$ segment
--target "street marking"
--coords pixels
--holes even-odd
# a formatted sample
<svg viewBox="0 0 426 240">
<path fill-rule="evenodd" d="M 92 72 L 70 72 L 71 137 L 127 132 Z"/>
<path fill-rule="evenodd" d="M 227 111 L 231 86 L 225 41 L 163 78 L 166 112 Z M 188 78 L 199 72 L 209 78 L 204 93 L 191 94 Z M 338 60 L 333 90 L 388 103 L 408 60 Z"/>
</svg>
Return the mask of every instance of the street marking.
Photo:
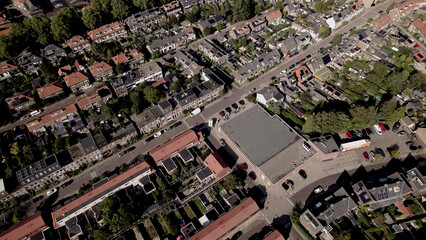
<svg viewBox="0 0 426 240">
<path fill-rule="evenodd" d="M 192 128 L 190 126 L 186 121 L 187 120 L 183 120 L 183 121 L 188 128 Z"/>
<path fill-rule="evenodd" d="M 206 121 L 205 117 L 201 114 L 203 113 L 198 114 L 203 118 L 204 121 Z"/>
<path fill-rule="evenodd" d="M 91 175 L 92 179 L 97 177 L 97 173 L 94 171 L 95 172 L 91 172 Z"/>
</svg>

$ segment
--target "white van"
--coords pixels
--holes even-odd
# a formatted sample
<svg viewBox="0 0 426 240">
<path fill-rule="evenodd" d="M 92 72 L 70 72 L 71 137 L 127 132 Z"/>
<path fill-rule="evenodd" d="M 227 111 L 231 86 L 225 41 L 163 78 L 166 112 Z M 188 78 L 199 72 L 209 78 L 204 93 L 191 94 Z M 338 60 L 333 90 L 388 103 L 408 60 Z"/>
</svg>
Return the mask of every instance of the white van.
<svg viewBox="0 0 426 240">
<path fill-rule="evenodd" d="M 41 113 L 41 110 L 34 110 L 36 111 L 32 111 L 30 114 L 31 116 L 35 116 Z"/>
</svg>

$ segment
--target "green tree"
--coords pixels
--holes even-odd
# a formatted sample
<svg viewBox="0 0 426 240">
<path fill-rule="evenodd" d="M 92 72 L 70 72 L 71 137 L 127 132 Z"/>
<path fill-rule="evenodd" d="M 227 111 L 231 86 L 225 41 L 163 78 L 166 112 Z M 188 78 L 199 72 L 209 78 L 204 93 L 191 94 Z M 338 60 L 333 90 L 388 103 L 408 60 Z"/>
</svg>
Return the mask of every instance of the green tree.
<svg viewBox="0 0 426 240">
<path fill-rule="evenodd" d="M 111 0 L 91 0 L 92 4 L 95 10 L 101 13 L 110 13 L 111 11 Z"/>
<path fill-rule="evenodd" d="M 97 11 L 93 9 L 86 9 L 85 11 L 84 9 L 82 16 L 82 20 L 85 26 L 90 30 L 92 30 L 98 27 L 100 24 L 102 20 L 101 18 L 101 14 Z"/>
<path fill-rule="evenodd" d="M 351 233 L 349 231 L 345 230 L 344 231 L 340 231 L 338 234 L 337 239 L 342 240 L 351 240 L 352 238 Z"/>
<path fill-rule="evenodd" d="M 276 10 L 280 10 L 284 9 L 284 4 L 283 0 L 281 0 L 277 1 L 274 5 L 274 9 Z"/>
<path fill-rule="evenodd" d="M 77 33 L 83 30 L 82 28 L 81 30 L 81 19 L 73 8 L 65 7 L 67 8 L 63 8 L 61 12 L 53 17 L 51 23 L 51 27 L 52 31 L 55 41 L 60 42 L 64 42 Z"/>
<path fill-rule="evenodd" d="M 396 102 L 392 100 L 382 102 L 379 106 L 379 118 L 385 122 L 388 123 L 392 123 L 397 121 L 403 117 L 404 115 L 404 108 L 402 107 L 398 107 L 397 103 Z"/>
<path fill-rule="evenodd" d="M 139 114 L 141 108 L 140 104 L 141 100 L 140 101 L 140 96 L 139 92 L 135 91 L 130 94 L 130 99 L 133 104 L 131 110 L 132 114 Z"/>
<path fill-rule="evenodd" d="M 94 231 L 93 236 L 95 240 L 103 240 L 107 239 L 109 235 L 103 228 L 99 228 Z"/>
<path fill-rule="evenodd" d="M 152 54 L 151 58 L 153 59 L 157 59 L 160 55 L 158 51 L 154 51 Z"/>
<path fill-rule="evenodd" d="M 315 11 L 320 13 L 321 12 L 325 11 L 324 10 L 324 8 L 323 10 L 324 6 L 323 2 L 320 1 L 316 3 L 314 7 Z"/>
<path fill-rule="evenodd" d="M 55 148 L 55 152 L 57 152 L 57 153 L 66 148 L 65 139 L 60 137 L 58 137 L 57 139 L 56 137 L 54 144 Z"/>
<path fill-rule="evenodd" d="M 374 66 L 373 72 L 380 76 L 382 76 L 382 77 L 387 75 L 388 73 L 387 65 L 383 63 L 379 62 L 377 62 Z"/>
<path fill-rule="evenodd" d="M 170 89 L 173 93 L 177 93 L 181 91 L 182 87 L 183 87 L 181 81 L 179 80 L 174 81 L 171 85 L 170 88 Z"/>
<path fill-rule="evenodd" d="M 210 27 L 208 26 L 206 27 L 205 27 L 203 32 L 204 36 L 207 36 L 213 33 L 214 30 Z"/>
<path fill-rule="evenodd" d="M 37 159 L 37 154 L 33 146 L 29 145 L 24 145 L 22 148 L 23 157 L 24 161 L 23 162 L 23 166 L 26 166 L 36 161 Z"/>
<path fill-rule="evenodd" d="M 42 60 L 40 65 L 40 69 L 41 73 L 46 79 L 49 84 L 55 78 L 56 74 L 56 70 L 50 62 L 49 60 L 48 60 L 44 57 L 42 57 Z"/>
<path fill-rule="evenodd" d="M 253 0 L 235 0 L 234 3 L 233 11 L 234 17 L 234 21 L 239 21 L 246 20 L 252 17 L 254 12 L 254 4 Z"/>
<path fill-rule="evenodd" d="M 329 27 L 325 27 L 323 26 L 319 28 L 319 34 L 321 38 L 325 38 L 329 36 L 331 32 Z"/>
<path fill-rule="evenodd" d="M 115 68 L 114 67 L 116 73 L 118 74 L 122 74 L 126 70 L 124 65 L 120 63 L 116 65 Z"/>
<path fill-rule="evenodd" d="M 236 189 L 236 188 L 240 186 L 239 181 L 238 183 L 237 178 L 235 174 L 228 174 L 225 178 L 223 184 L 224 187 L 228 190 Z"/>
<path fill-rule="evenodd" d="M 143 10 L 151 8 L 154 6 L 154 2 L 151 0 L 132 0 L 134 6 L 135 6 Z"/>
<path fill-rule="evenodd" d="M 157 104 L 162 98 L 163 96 L 162 92 L 158 89 L 150 85 L 148 86 L 146 86 L 143 91 L 145 98 L 145 99 L 153 104 Z"/>
<path fill-rule="evenodd" d="M 52 32 L 51 29 L 51 22 L 49 18 L 48 19 L 45 15 L 41 15 L 36 17 L 31 18 L 31 23 L 30 21 L 32 31 L 33 31 L 37 40 L 41 45 L 45 46 L 52 42 L 53 38 Z"/>
<path fill-rule="evenodd" d="M 128 16 L 129 11 L 129 7 L 125 0 L 113 0 L 111 3 L 112 8 L 111 12 L 114 18 L 119 20 L 123 20 L 124 18 Z"/>
<path fill-rule="evenodd" d="M 16 156 L 20 154 L 20 147 L 18 143 L 19 142 L 16 142 L 12 143 L 10 146 L 9 144 L 10 148 L 10 154 L 14 155 Z"/>
<path fill-rule="evenodd" d="M 355 127 L 360 128 L 368 127 L 377 123 L 378 119 L 377 109 L 373 106 L 366 107 L 362 106 L 356 106 L 352 108 L 351 107 L 350 112 L 352 121 Z"/>
<path fill-rule="evenodd" d="M 268 110 L 278 115 L 281 113 L 281 107 L 279 103 L 277 102 L 273 102 L 268 105 Z"/>
<path fill-rule="evenodd" d="M 300 213 L 298 211 L 294 211 L 290 214 L 290 218 L 291 222 L 295 223 L 299 223 L 300 221 Z"/>
<path fill-rule="evenodd" d="M 342 112 L 333 111 L 329 112 L 323 111 L 324 112 L 315 113 L 308 116 L 304 125 L 303 126 L 303 130 L 307 133 L 329 133 L 334 134 L 339 132 L 343 132 L 347 130 L 351 124 L 349 117 L 346 113 Z"/>
<path fill-rule="evenodd" d="M 334 36 L 332 42 L 332 46 L 335 46 L 341 43 L 342 41 L 342 37 L 338 34 Z"/>
<path fill-rule="evenodd" d="M 414 89 L 418 88 L 424 84 L 426 84 L 426 74 L 425 74 L 421 72 L 416 72 L 409 77 L 408 86 L 409 88 Z"/>
<path fill-rule="evenodd" d="M 102 102 L 101 105 L 101 111 L 102 113 L 107 115 L 112 116 L 113 114 L 111 106 L 107 103 Z"/>
<path fill-rule="evenodd" d="M 9 59 L 17 55 L 17 52 L 14 44 L 12 40 L 8 37 L 4 35 L 0 35 L 0 58 L 3 59 Z"/>
</svg>

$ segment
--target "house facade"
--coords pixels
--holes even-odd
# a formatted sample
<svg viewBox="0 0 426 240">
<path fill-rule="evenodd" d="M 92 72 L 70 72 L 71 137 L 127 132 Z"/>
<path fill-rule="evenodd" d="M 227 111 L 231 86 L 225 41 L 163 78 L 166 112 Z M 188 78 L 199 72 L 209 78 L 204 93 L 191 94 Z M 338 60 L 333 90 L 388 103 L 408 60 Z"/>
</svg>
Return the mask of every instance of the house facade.
<svg viewBox="0 0 426 240">
<path fill-rule="evenodd" d="M 101 27 L 88 32 L 88 34 L 92 41 L 99 43 L 106 42 L 117 41 L 123 38 L 127 38 L 128 36 L 127 32 L 124 27 L 125 26 L 122 25 L 118 22 L 114 22 L 109 24 L 108 24 Z"/>
</svg>

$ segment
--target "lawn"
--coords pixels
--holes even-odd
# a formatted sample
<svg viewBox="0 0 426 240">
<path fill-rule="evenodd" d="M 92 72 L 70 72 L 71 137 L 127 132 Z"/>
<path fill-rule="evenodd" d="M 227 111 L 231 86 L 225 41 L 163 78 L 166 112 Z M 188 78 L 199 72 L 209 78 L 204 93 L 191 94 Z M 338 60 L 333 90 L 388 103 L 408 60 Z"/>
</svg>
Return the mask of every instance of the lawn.
<svg viewBox="0 0 426 240">
<path fill-rule="evenodd" d="M 158 235 L 156 231 L 152 225 L 150 221 L 146 221 L 145 223 L 144 221 L 144 225 L 147 232 L 150 238 L 153 239 L 157 237 Z"/>
<path fill-rule="evenodd" d="M 204 207 L 202 205 L 199 199 L 195 199 L 194 202 L 199 210 L 200 210 L 201 214 L 205 214 L 205 212 L 206 212 Z"/>
<path fill-rule="evenodd" d="M 232 70 L 230 68 L 226 68 L 225 71 L 229 74 L 233 73 L 232 72 Z"/>
<path fill-rule="evenodd" d="M 196 218 L 195 214 L 194 214 L 189 205 L 186 205 L 184 208 L 186 213 L 190 219 L 192 219 Z"/>
</svg>

